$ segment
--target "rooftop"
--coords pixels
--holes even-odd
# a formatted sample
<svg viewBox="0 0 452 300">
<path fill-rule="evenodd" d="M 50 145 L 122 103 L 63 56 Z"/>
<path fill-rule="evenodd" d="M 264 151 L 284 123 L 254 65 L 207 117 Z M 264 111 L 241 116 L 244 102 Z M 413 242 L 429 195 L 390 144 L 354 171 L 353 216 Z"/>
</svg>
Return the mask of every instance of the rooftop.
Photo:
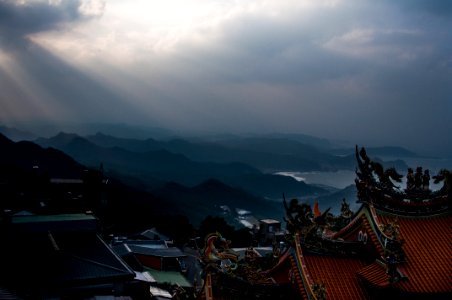
<svg viewBox="0 0 452 300">
<path fill-rule="evenodd" d="M 174 271 L 160 271 L 145 267 L 144 268 L 147 273 L 148 273 L 154 278 L 155 282 L 164 283 L 169 283 L 178 285 L 184 287 L 190 287 L 192 286 L 188 281 L 180 272 Z"/>
<path fill-rule="evenodd" d="M 12 240 L 8 242 L 8 247 L 3 250 L 2 257 L 3 273 L 8 274 L 8 279 L 27 287 L 39 289 L 48 289 L 52 291 L 72 286 L 78 286 L 91 283 L 109 283 L 133 279 L 135 275 L 131 269 L 113 252 L 97 234 L 89 232 L 66 232 L 54 233 L 49 232 L 45 233 L 37 233 Z M 38 271 L 41 276 L 28 276 Z"/>
<path fill-rule="evenodd" d="M 400 228 L 400 235 L 404 242 L 403 247 L 406 257 L 406 263 L 401 264 L 401 269 L 409 279 L 401 282 L 396 285 L 405 292 L 424 293 L 452 293 L 452 245 L 451 241 L 452 233 L 452 216 L 450 213 L 441 215 L 426 217 L 405 217 L 397 216 L 397 223 Z M 385 213 L 379 212 L 379 219 L 385 223 L 389 222 L 396 216 Z"/>
<path fill-rule="evenodd" d="M 322 283 L 326 289 L 328 299 L 342 299 L 346 300 L 361 299 L 367 299 L 368 296 L 365 290 L 360 284 L 356 275 L 358 271 L 364 267 L 365 263 L 359 259 L 317 255 L 304 255 L 305 258 L 307 269 L 314 283 Z"/>
<path fill-rule="evenodd" d="M 280 224 L 281 222 L 277 220 L 271 219 L 261 219 L 260 222 L 268 224 Z"/>
<path fill-rule="evenodd" d="M 11 224 L 15 230 L 26 232 L 37 232 L 58 231 L 66 231 L 89 230 L 96 230 L 98 225 L 98 220 L 93 214 L 87 214 L 79 213 L 77 214 L 65 214 L 43 215 L 19 215 L 11 217 Z"/>
</svg>

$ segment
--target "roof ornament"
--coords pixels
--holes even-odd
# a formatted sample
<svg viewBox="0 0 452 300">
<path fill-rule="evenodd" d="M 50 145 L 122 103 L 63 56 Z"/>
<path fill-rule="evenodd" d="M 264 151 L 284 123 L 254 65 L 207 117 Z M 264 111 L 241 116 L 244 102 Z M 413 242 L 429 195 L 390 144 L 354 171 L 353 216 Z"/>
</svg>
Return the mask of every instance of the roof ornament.
<svg viewBox="0 0 452 300">
<path fill-rule="evenodd" d="M 380 228 L 382 232 L 385 236 L 384 247 L 385 245 L 385 255 L 384 259 L 386 264 L 386 272 L 388 276 L 390 283 L 395 283 L 399 281 L 401 277 L 397 270 L 398 265 L 405 261 L 405 255 L 402 247 L 404 242 L 400 235 L 400 228 L 397 223 L 399 219 L 395 218 L 386 224 L 381 224 Z"/>
<path fill-rule="evenodd" d="M 308 203 L 299 203 L 297 199 L 292 199 L 288 205 L 283 193 L 283 202 L 286 212 L 284 219 L 287 223 L 286 228 L 288 232 L 286 239 L 291 245 L 296 244 L 294 237 L 295 235 L 299 236 L 304 249 L 317 253 L 337 253 L 343 255 L 347 253 L 356 253 L 361 245 L 361 243 L 348 243 L 341 239 L 334 238 L 335 233 L 346 226 L 352 221 L 353 213 L 345 199 L 342 200 L 342 207 L 341 214 L 336 216 L 331 213 L 329 208 L 322 212 L 319 207 L 319 203 L 315 201 L 313 210 Z"/>
<path fill-rule="evenodd" d="M 205 241 L 205 246 L 203 250 L 203 255 L 202 259 L 208 264 L 212 263 L 216 263 L 220 261 L 228 259 L 232 261 L 237 262 L 238 258 L 238 254 L 233 251 L 233 250 L 229 248 L 230 240 L 227 240 L 221 236 L 221 234 L 217 232 L 210 234 L 206 236 Z M 218 249 L 215 245 L 216 241 L 220 241 L 222 245 L 222 249 Z M 231 265 L 227 268 L 236 268 L 236 264 Z"/>
<path fill-rule="evenodd" d="M 293 198 L 288 205 L 283 193 L 283 202 L 286 214 L 284 218 L 287 224 L 287 230 L 292 234 L 300 232 L 303 237 L 311 228 L 314 224 L 313 220 L 314 216 L 312 209 L 310 205 L 306 203 L 299 204 L 298 200 Z"/>
<path fill-rule="evenodd" d="M 452 170 L 442 169 L 438 172 L 438 174 L 432 177 L 434 179 L 434 183 L 436 184 L 440 184 L 438 183 L 443 182 L 443 186 L 440 191 L 442 191 L 447 192 L 450 197 L 452 193 Z"/>
<path fill-rule="evenodd" d="M 208 234 L 205 238 L 205 245 L 201 253 L 200 260 L 203 267 L 201 275 L 202 281 L 201 288 L 196 292 L 200 295 L 203 294 L 206 300 L 213 299 L 212 274 L 219 273 L 228 273 L 237 269 L 238 254 L 228 247 L 231 241 L 225 239 L 219 232 L 217 232 Z M 220 242 L 222 248 L 217 248 L 216 243 Z"/>
<path fill-rule="evenodd" d="M 385 169 L 380 162 L 377 162 L 370 159 L 364 147 L 363 146 L 360 150 L 356 144 L 355 153 L 358 167 L 356 171 L 357 178 L 354 180 L 358 191 L 358 202 L 371 204 L 378 208 L 392 213 L 406 215 L 430 215 L 445 211 L 449 209 L 450 201 L 452 195 L 451 180 L 452 176 L 450 171 L 443 168 L 437 175 L 433 177 L 435 185 L 444 180 L 444 185 L 440 190 L 430 191 L 430 171 L 421 167 L 415 169 L 409 168 L 406 177 L 407 184 L 405 189 L 401 189 L 395 184 L 401 182 L 403 177 L 393 167 Z"/>
<path fill-rule="evenodd" d="M 412 168 L 408 168 L 407 174 L 406 177 L 406 191 L 410 191 L 414 189 L 415 187 L 415 178 L 414 173 Z"/>
<path fill-rule="evenodd" d="M 316 300 L 326 300 L 327 296 L 326 288 L 325 288 L 324 284 L 320 282 L 317 282 L 313 284 L 312 289 Z"/>
<path fill-rule="evenodd" d="M 399 174 L 394 167 L 388 168 L 386 170 L 380 162 L 372 161 L 367 155 L 366 151 L 363 146 L 359 152 L 357 144 L 355 151 L 359 169 L 359 171 L 356 171 L 358 178 L 362 181 L 366 183 L 375 182 L 383 188 L 388 189 L 399 188 L 392 182 L 394 181 L 399 183 L 402 182 L 403 175 Z M 378 181 L 375 180 L 378 179 Z"/>
<path fill-rule="evenodd" d="M 352 217 L 353 213 L 353 212 L 350 208 L 350 204 L 347 202 L 345 198 L 342 199 L 341 208 L 341 217 L 344 218 L 348 219 Z"/>
</svg>

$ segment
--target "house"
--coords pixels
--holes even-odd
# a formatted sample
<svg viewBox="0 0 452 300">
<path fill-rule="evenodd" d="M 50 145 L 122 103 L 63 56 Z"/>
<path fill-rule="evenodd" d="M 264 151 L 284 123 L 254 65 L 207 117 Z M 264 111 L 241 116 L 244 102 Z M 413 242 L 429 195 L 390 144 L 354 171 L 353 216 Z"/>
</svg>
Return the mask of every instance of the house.
<svg viewBox="0 0 452 300">
<path fill-rule="evenodd" d="M 128 296 L 128 283 L 134 279 L 135 273 L 104 241 L 98 233 L 98 220 L 93 214 L 59 214 L 57 215 L 20 215 L 3 218 L 1 230 L 2 236 L 2 246 L 0 250 L 0 257 L 2 268 L 0 272 L 0 281 L 13 290 L 17 291 L 20 297 L 29 298 L 62 298 L 71 296 L 82 299 L 98 296 Z"/>
<path fill-rule="evenodd" d="M 126 240 L 120 244 L 114 245 L 113 248 L 116 253 L 127 260 L 127 257 L 132 256 L 144 266 L 157 270 L 164 271 L 176 271 L 183 272 L 183 262 L 186 255 L 179 249 L 175 247 L 168 247 L 165 241 L 159 240 Z"/>
<path fill-rule="evenodd" d="M 285 232 L 281 228 L 281 222 L 277 220 L 271 219 L 261 219 L 259 222 L 258 239 L 261 245 L 272 245 L 274 242 L 278 243 L 284 240 L 285 236 Z"/>
<path fill-rule="evenodd" d="M 187 255 L 178 248 L 174 247 L 168 247 L 167 241 L 159 239 L 142 239 L 114 238 L 112 242 L 112 248 L 136 273 L 136 279 L 142 282 L 146 282 L 146 287 L 150 292 L 152 299 L 173 299 L 172 294 L 183 294 L 185 298 L 194 287 L 183 274 L 187 272 L 186 265 Z M 137 235 L 132 235 L 133 238 L 137 238 Z M 146 234 L 150 231 L 144 231 Z M 145 286 L 141 283 L 141 287 Z"/>
</svg>

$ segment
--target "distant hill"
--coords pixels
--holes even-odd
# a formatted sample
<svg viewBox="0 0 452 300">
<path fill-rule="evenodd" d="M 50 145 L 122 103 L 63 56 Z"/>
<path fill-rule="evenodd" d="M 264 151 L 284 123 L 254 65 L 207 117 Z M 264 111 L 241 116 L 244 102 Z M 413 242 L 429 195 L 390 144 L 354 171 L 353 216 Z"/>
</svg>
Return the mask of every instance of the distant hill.
<svg viewBox="0 0 452 300">
<path fill-rule="evenodd" d="M 53 177 L 68 178 L 79 178 L 85 168 L 84 166 L 78 163 L 69 156 L 61 151 L 52 148 L 44 149 L 34 143 L 25 141 L 14 142 L 0 133 L 0 165 L 4 167 L 11 166 L 25 170 L 30 171 L 34 168 L 39 170 Z"/>
<path fill-rule="evenodd" d="M 4 126 L 0 126 L 0 134 L 2 134 L 10 139 L 14 141 L 31 141 L 37 138 L 37 136 L 32 133 L 27 131 L 21 130 L 11 127 Z"/>
<path fill-rule="evenodd" d="M 82 163 L 91 166 L 99 166 L 102 162 L 107 169 L 115 170 L 123 174 L 141 179 L 142 178 L 157 179 L 161 181 L 173 181 L 189 186 L 196 185 L 210 178 L 216 178 L 232 186 L 243 188 L 256 195 L 270 197 L 280 196 L 284 192 L 288 192 L 300 194 L 324 194 L 328 192 L 318 187 L 311 187 L 302 182 L 284 176 L 264 174 L 259 170 L 244 163 L 239 162 L 217 163 L 219 162 L 194 161 L 184 155 L 171 152 L 169 150 L 156 147 L 153 140 L 148 140 L 141 142 L 134 140 L 118 139 L 99 134 L 88 139 L 72 134 L 61 133 L 50 139 L 39 138 L 36 142 L 45 147 L 55 147 L 67 153 Z M 100 146 L 90 140 L 106 143 L 109 147 Z M 137 149 L 141 144 L 143 152 L 132 151 L 128 149 Z M 171 141 L 167 143 L 174 146 L 179 141 Z M 118 146 L 125 146 L 129 145 L 127 150 Z"/>
<path fill-rule="evenodd" d="M 411 151 L 401 147 L 387 146 L 385 147 L 372 147 L 366 148 L 368 152 L 372 154 L 373 156 L 390 157 L 397 157 L 401 158 L 406 157 L 420 157 L 419 155 Z"/>
<path fill-rule="evenodd" d="M 357 211 L 360 205 L 357 201 L 358 200 L 357 195 L 357 190 L 355 185 L 351 183 L 351 185 L 328 195 L 321 196 L 317 198 L 320 207 L 322 211 L 328 209 L 326 208 L 332 207 L 331 212 L 336 215 L 340 214 L 340 209 L 343 198 L 350 204 L 351 211 Z"/>
<path fill-rule="evenodd" d="M 402 147 L 390 146 L 383 147 L 366 147 L 367 154 L 373 157 L 383 157 L 404 158 L 412 158 L 421 157 L 420 155 L 407 149 Z M 331 151 L 338 155 L 347 155 L 350 153 L 354 153 L 354 148 L 345 148 L 341 149 L 335 149 Z"/>
<path fill-rule="evenodd" d="M 261 217 L 282 217 L 282 207 L 281 203 L 264 200 L 262 197 L 253 196 L 242 189 L 233 188 L 215 179 L 209 179 L 193 187 L 189 187 L 176 183 L 166 183 L 155 189 L 147 191 L 126 185 L 116 178 L 109 178 L 108 184 L 104 186 L 104 196 L 109 203 L 103 216 L 103 223 L 111 230 L 133 230 L 153 225 L 164 215 L 183 215 L 188 217 L 191 222 L 198 223 L 208 215 L 221 215 L 220 205 L 227 205 L 233 208 L 238 207 L 251 210 Z M 56 196 L 59 207 L 64 207 L 63 198 L 59 198 L 48 180 L 53 177 L 77 179 L 83 177 L 87 168 L 59 150 L 52 148 L 45 149 L 31 142 L 14 142 L 0 134 L 0 184 L 2 188 L 0 192 L 0 208 L 9 208 L 15 205 L 19 209 L 25 209 L 32 203 L 44 201 L 50 201 L 52 197 Z M 60 140 L 70 141 L 83 148 L 91 144 L 76 136 L 61 135 Z M 38 187 L 40 193 L 35 193 Z M 21 203 L 14 203 L 14 201 L 22 201 Z M 26 195 L 27 201 L 22 200 Z"/>
<path fill-rule="evenodd" d="M 174 153 L 181 154 L 192 160 L 200 162 L 207 162 L 224 163 L 239 162 L 250 165 L 264 172 L 271 173 L 278 171 L 301 171 L 324 170 L 351 169 L 355 169 L 355 160 L 351 151 L 349 156 L 340 156 L 332 155 L 320 150 L 313 146 L 302 143 L 298 141 L 280 137 L 248 138 L 233 137 L 207 141 L 197 139 L 196 141 L 189 141 L 182 139 L 172 139 L 168 141 L 159 141 L 152 139 L 143 140 L 118 138 L 99 133 L 98 134 L 85 137 L 89 141 L 103 147 L 119 147 L 136 152 L 144 152 L 164 149 Z"/>
<path fill-rule="evenodd" d="M 61 151 L 54 149 L 44 149 L 34 143 L 25 141 L 14 142 L 0 133 L 0 212 L 6 209 L 11 211 L 30 210 L 48 211 L 48 204 L 51 202 L 64 206 L 66 203 L 64 197 L 66 193 L 60 198 L 61 194 L 51 188 L 50 178 L 77 179 L 81 178 L 85 173 L 86 168 Z M 84 200 L 80 199 L 77 204 L 81 204 Z"/>
<path fill-rule="evenodd" d="M 335 146 L 332 142 L 327 139 L 304 134 L 292 134 L 272 133 L 274 134 L 270 134 L 264 135 L 264 137 L 271 138 L 275 138 L 291 140 L 299 142 L 303 144 L 310 145 L 315 147 L 319 149 L 330 149 L 334 147 Z"/>
<path fill-rule="evenodd" d="M 251 211 L 258 218 L 268 218 L 281 219 L 283 216 L 283 207 L 282 202 L 269 201 L 262 198 L 254 196 L 241 189 L 233 188 L 215 179 L 210 179 L 198 185 L 190 188 L 174 183 L 169 183 L 151 192 L 157 196 L 164 197 L 176 203 L 177 199 L 183 199 L 184 206 L 175 206 L 173 209 L 179 213 L 182 213 L 181 209 L 188 210 L 193 218 L 194 222 L 199 222 L 208 215 L 222 215 L 223 211 L 219 206 L 226 205 L 232 209 L 239 208 Z"/>
</svg>

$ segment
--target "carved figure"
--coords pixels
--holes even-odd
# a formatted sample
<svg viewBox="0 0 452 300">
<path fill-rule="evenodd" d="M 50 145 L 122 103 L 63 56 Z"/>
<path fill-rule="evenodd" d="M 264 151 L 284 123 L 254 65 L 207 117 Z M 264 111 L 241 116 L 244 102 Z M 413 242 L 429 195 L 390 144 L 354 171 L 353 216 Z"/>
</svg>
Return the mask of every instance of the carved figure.
<svg viewBox="0 0 452 300">
<path fill-rule="evenodd" d="M 367 181 L 371 179 L 372 173 L 370 165 L 370 160 L 368 156 L 364 147 L 361 148 L 361 150 L 358 150 L 358 146 L 356 144 L 355 149 L 355 153 L 356 159 L 358 163 L 359 171 L 357 169 L 356 173 L 359 178 L 364 181 Z"/>
<path fill-rule="evenodd" d="M 415 180 L 414 173 L 412 168 L 408 168 L 408 172 L 406 177 L 407 179 L 407 184 L 406 189 L 409 190 L 413 190 L 415 187 Z"/>
<path fill-rule="evenodd" d="M 353 214 L 353 213 L 350 208 L 350 205 L 347 203 L 345 198 L 343 198 L 341 206 L 341 216 L 344 218 L 350 218 Z"/>
<path fill-rule="evenodd" d="M 225 259 L 230 259 L 234 261 L 238 261 L 238 255 L 232 251 L 229 247 L 230 241 L 225 239 L 218 233 L 212 233 L 207 236 L 205 240 L 205 246 L 203 251 L 204 255 L 204 259 L 209 262 L 213 262 Z M 226 246 L 221 252 L 216 248 L 215 243 L 218 239 Z"/>
<path fill-rule="evenodd" d="M 422 187 L 422 178 L 423 174 L 422 171 L 422 167 L 418 167 L 416 168 L 415 179 L 415 188 L 417 189 L 421 189 Z"/>
<path fill-rule="evenodd" d="M 398 174 L 396 170 L 392 167 L 385 170 L 381 163 L 371 161 L 370 164 L 373 171 L 378 177 L 381 185 L 386 188 L 397 188 L 394 184 L 391 180 L 391 179 L 397 182 L 401 182 L 402 175 Z"/>
<path fill-rule="evenodd" d="M 451 185 L 452 179 L 452 171 L 450 171 L 446 169 L 441 169 L 436 176 L 433 176 L 434 182 L 436 184 L 443 182 L 443 187 L 440 189 L 443 190 L 448 191 L 450 194 L 452 191 Z"/>
<path fill-rule="evenodd" d="M 385 174 L 385 178 L 384 179 L 387 184 L 392 187 L 397 187 L 388 179 L 391 179 L 399 183 L 402 182 L 403 175 L 400 175 L 393 166 L 390 168 L 386 169 L 384 173 Z"/>
<path fill-rule="evenodd" d="M 397 218 L 394 219 L 386 224 L 382 225 L 382 230 L 385 235 L 393 239 L 394 240 L 398 240 L 400 236 L 400 228 L 398 224 L 397 223 Z"/>
<path fill-rule="evenodd" d="M 285 220 L 288 224 L 288 228 L 291 232 L 292 230 L 296 231 L 301 229 L 301 227 L 306 226 L 312 225 L 312 210 L 311 206 L 305 203 L 299 204 L 297 199 L 292 199 L 288 206 L 284 196 L 283 203 L 286 211 L 286 215 Z"/>
<path fill-rule="evenodd" d="M 313 284 L 312 289 L 316 299 L 321 300 L 325 300 L 327 297 L 326 289 L 323 283 L 320 283 L 318 282 Z"/>
<path fill-rule="evenodd" d="M 430 176 L 429 171 L 427 168 L 424 172 L 424 174 L 422 178 L 423 183 L 422 183 L 423 185 L 423 189 L 424 191 L 428 191 L 429 190 L 429 186 Z"/>
</svg>

